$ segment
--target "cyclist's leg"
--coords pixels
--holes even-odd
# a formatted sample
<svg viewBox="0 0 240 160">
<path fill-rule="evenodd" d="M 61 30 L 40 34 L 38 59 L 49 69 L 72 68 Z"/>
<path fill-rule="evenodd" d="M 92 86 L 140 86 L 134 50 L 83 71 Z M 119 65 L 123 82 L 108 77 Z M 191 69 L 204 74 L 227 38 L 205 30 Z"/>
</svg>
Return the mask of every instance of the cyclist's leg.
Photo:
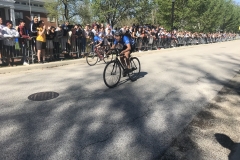
<svg viewBox="0 0 240 160">
<path fill-rule="evenodd" d="M 132 52 L 128 51 L 123 54 L 125 55 L 120 57 L 122 63 L 125 68 L 130 69 L 130 59 L 129 61 L 130 53 Z"/>
</svg>

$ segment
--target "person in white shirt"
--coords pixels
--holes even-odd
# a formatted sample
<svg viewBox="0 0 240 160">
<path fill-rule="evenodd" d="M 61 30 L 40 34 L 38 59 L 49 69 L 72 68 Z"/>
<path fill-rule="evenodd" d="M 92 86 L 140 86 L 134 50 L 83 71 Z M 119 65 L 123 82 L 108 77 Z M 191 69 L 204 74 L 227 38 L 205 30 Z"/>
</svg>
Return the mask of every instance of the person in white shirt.
<svg viewBox="0 0 240 160">
<path fill-rule="evenodd" d="M 2 64 L 6 63 L 4 61 L 4 57 L 2 53 L 3 47 L 3 38 L 2 31 L 4 26 L 2 24 L 2 19 L 0 16 L 0 59 L 2 62 Z"/>
<path fill-rule="evenodd" d="M 98 29 L 96 25 L 95 25 L 93 29 L 92 28 L 92 32 L 94 33 L 94 35 L 98 34 Z"/>
<path fill-rule="evenodd" d="M 13 66 L 14 61 L 13 57 L 15 50 L 15 43 L 16 43 L 15 39 L 19 37 L 19 34 L 17 30 L 11 27 L 14 25 L 12 25 L 12 21 L 7 21 L 6 23 L 6 27 L 3 28 L 2 32 L 4 39 L 4 45 L 6 49 L 7 59 L 8 64 L 9 66 Z M 10 62 L 10 58 L 11 60 L 13 62 Z"/>
<path fill-rule="evenodd" d="M 112 30 L 112 26 L 111 28 L 110 24 L 107 24 L 105 30 L 105 32 L 106 34 L 109 29 Z"/>
</svg>

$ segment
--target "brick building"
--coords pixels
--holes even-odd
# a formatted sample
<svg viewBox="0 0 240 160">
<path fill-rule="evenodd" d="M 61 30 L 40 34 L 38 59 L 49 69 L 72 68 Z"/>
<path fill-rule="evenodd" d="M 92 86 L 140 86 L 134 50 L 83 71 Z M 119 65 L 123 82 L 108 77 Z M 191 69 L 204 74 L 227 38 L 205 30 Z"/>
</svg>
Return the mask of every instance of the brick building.
<svg viewBox="0 0 240 160">
<path fill-rule="evenodd" d="M 14 25 L 18 25 L 18 23 L 19 19 L 23 19 L 26 21 L 26 25 L 29 26 L 30 22 L 33 18 L 34 15 L 38 16 L 38 19 L 44 20 L 45 24 L 48 26 L 56 26 L 56 23 L 54 17 L 53 19 L 48 18 L 46 13 L 47 13 L 44 7 L 44 0 L 0 0 L 0 17 L 2 17 L 3 21 L 4 24 L 6 20 L 12 20 Z"/>
</svg>

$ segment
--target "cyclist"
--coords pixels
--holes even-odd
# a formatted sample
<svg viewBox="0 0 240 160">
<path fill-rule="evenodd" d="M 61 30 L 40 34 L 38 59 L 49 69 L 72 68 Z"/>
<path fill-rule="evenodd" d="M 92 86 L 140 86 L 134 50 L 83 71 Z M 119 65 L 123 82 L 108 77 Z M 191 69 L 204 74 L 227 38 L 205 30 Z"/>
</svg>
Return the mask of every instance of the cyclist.
<svg viewBox="0 0 240 160">
<path fill-rule="evenodd" d="M 98 49 L 103 46 L 103 41 L 101 37 L 100 37 L 98 32 L 97 31 L 94 35 L 93 42 L 91 43 L 95 45 L 93 46 L 98 48 Z M 101 60 L 103 60 L 103 56 L 101 54 L 100 55 L 98 51 L 97 53 L 100 59 L 99 58 L 99 62 Z"/>
<path fill-rule="evenodd" d="M 123 73 L 123 77 L 124 77 L 128 74 L 127 73 L 131 71 L 130 68 L 130 62 L 129 57 L 131 53 L 131 42 L 130 38 L 126 35 L 123 35 L 121 30 L 119 31 L 115 31 L 114 35 L 114 39 L 115 39 L 113 44 L 111 48 L 112 49 L 113 49 L 119 45 L 123 46 L 122 49 L 121 53 L 120 54 L 120 58 L 121 62 L 125 69 L 124 69 Z"/>
</svg>

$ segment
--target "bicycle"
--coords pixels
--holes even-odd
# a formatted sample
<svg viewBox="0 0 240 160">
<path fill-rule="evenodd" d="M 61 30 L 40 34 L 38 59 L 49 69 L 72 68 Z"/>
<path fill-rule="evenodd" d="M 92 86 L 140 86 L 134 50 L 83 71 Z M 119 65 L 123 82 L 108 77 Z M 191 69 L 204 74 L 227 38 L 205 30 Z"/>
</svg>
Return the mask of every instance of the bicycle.
<svg viewBox="0 0 240 160">
<path fill-rule="evenodd" d="M 124 71 L 124 67 L 120 61 L 118 57 L 119 55 L 120 57 L 120 50 L 118 49 L 109 49 L 116 52 L 116 56 L 115 60 L 113 60 L 106 65 L 104 69 L 103 76 L 104 82 L 106 86 L 110 88 L 114 88 L 119 82 L 121 77 L 121 73 L 123 69 Z M 130 57 L 130 70 L 127 74 L 130 80 L 132 81 L 136 81 L 138 78 L 140 73 L 141 67 L 139 59 L 136 57 Z"/>
<path fill-rule="evenodd" d="M 104 47 L 94 47 L 94 51 L 93 52 L 89 52 L 86 56 L 86 60 L 89 65 L 92 66 L 96 64 L 96 63 L 101 61 L 101 57 L 105 63 L 107 63 L 111 61 L 112 61 L 113 57 L 106 55 L 107 49 L 106 50 L 107 46 L 102 46 Z M 92 43 L 90 47 L 93 47 L 93 45 Z"/>
</svg>

